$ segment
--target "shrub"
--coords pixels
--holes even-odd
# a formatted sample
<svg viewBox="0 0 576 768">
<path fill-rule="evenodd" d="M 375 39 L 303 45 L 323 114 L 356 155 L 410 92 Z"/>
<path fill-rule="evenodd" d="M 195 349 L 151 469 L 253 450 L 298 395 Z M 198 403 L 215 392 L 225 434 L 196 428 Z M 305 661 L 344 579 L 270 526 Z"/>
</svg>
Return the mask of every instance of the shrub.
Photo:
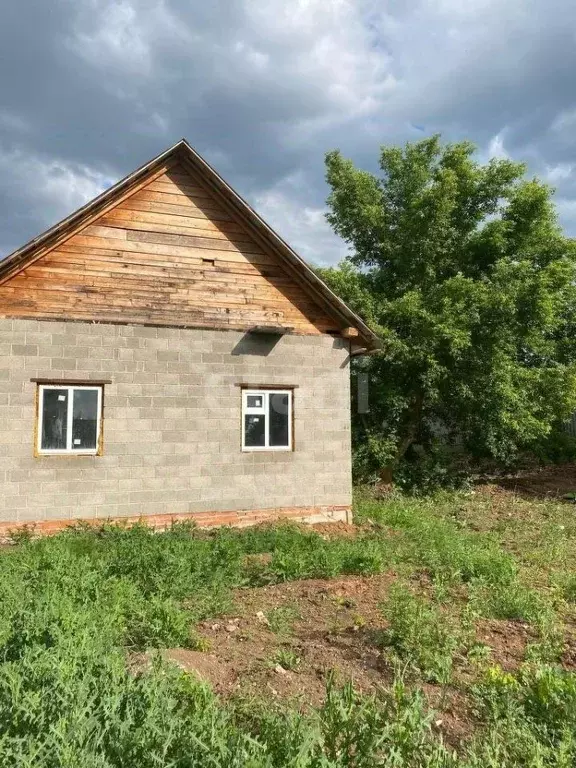
<svg viewBox="0 0 576 768">
<path fill-rule="evenodd" d="M 296 605 L 282 605 L 271 609 L 267 612 L 266 617 L 270 630 L 280 635 L 290 635 L 293 630 L 293 624 L 300 616 Z"/>
<path fill-rule="evenodd" d="M 257 705 L 254 701 L 238 710 L 236 722 L 251 733 L 253 737 L 266 744 L 267 761 L 257 765 L 291 768 L 428 768 L 455 768 L 456 760 L 435 736 L 431 727 L 433 713 L 427 712 L 422 694 L 418 691 L 409 691 L 399 678 L 389 691 L 373 696 L 361 696 L 349 683 L 339 688 L 331 677 L 328 682 L 325 703 L 319 710 L 305 717 L 280 707 L 271 709 L 269 705 Z"/>
</svg>

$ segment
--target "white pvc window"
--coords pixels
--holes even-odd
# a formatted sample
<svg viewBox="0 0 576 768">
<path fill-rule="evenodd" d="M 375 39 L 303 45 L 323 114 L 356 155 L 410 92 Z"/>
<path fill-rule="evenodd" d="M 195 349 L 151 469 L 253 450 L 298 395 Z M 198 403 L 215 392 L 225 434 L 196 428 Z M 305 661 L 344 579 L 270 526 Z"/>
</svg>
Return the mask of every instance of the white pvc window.
<svg viewBox="0 0 576 768">
<path fill-rule="evenodd" d="M 279 450 L 292 450 L 292 413 L 293 409 L 292 398 L 293 394 L 291 390 L 242 390 L 242 449 L 246 451 Z"/>
<path fill-rule="evenodd" d="M 56 385 L 39 385 L 38 412 L 38 439 L 37 448 L 39 454 L 67 454 L 76 455 L 81 454 L 94 455 L 98 453 L 99 448 L 102 413 L 102 386 L 72 386 Z"/>
</svg>

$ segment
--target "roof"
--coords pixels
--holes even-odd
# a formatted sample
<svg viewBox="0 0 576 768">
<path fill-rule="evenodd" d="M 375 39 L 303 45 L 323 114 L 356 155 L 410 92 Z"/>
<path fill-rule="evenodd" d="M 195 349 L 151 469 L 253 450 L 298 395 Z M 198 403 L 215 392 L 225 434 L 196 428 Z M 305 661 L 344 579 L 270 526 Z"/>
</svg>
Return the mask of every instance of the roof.
<svg viewBox="0 0 576 768">
<path fill-rule="evenodd" d="M 259 215 L 191 146 L 186 139 L 178 142 L 124 178 L 79 209 L 21 247 L 0 262 L 0 285 L 14 276 L 58 245 L 61 241 L 70 237 L 95 218 L 106 208 L 138 186 L 164 164 L 173 160 L 189 165 L 216 194 L 247 223 L 252 227 L 275 253 L 307 292 L 342 326 L 354 328 L 358 331 L 358 342 L 369 350 L 377 349 L 381 345 L 378 338 L 357 314 L 352 311 L 322 280 L 316 273 Z"/>
</svg>

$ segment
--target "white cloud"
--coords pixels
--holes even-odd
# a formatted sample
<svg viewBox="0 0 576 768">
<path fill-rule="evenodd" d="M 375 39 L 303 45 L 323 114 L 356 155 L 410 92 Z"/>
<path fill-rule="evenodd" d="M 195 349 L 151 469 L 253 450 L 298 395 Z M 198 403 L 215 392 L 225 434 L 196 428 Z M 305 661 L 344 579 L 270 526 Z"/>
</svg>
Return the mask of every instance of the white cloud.
<svg viewBox="0 0 576 768">
<path fill-rule="evenodd" d="M 378 109 L 385 95 L 396 86 L 389 55 L 380 44 L 379 28 L 386 26 L 387 15 L 377 4 L 359 0 L 297 0 L 288 3 L 283 0 L 245 0 L 245 9 L 251 36 L 258 41 L 259 48 L 267 53 L 269 58 L 274 57 L 275 66 L 280 72 L 301 83 L 321 87 L 325 98 L 336 109 L 342 110 L 346 119 Z"/>
<path fill-rule="evenodd" d="M 138 100 L 144 78 L 179 80 L 186 83 L 186 100 L 199 103 L 203 95 L 224 91 L 255 98 L 265 91 L 272 104 L 287 98 L 290 103 L 300 103 L 300 110 L 295 109 L 286 127 L 302 124 L 320 130 L 331 124 L 369 114 L 377 110 L 397 84 L 391 69 L 390 56 L 380 44 L 379 32 L 387 17 L 374 0 L 230 0 L 228 16 L 224 19 L 219 4 L 201 10 L 193 4 L 177 7 L 165 0 L 87 0 L 76 7 L 77 17 L 67 45 L 85 62 L 98 70 L 118 72 L 119 77 L 113 82 L 104 81 L 103 85 L 125 99 L 131 92 Z M 170 69 L 176 60 L 178 71 Z M 311 121 L 311 111 L 318 122 Z"/>
<path fill-rule="evenodd" d="M 550 184 L 558 184 L 571 178 L 574 168 L 574 163 L 561 163 L 552 166 L 546 164 L 544 174 L 544 180 Z"/>
<path fill-rule="evenodd" d="M 187 39 L 187 32 L 163 0 L 152 1 L 144 0 L 89 0 L 84 6 L 80 5 L 73 32 L 67 43 L 73 51 L 88 63 L 100 69 L 109 70 L 119 70 L 124 74 L 146 77 L 153 75 L 154 47 L 168 39 L 175 45 Z"/>
<path fill-rule="evenodd" d="M 9 181 L 13 198 L 20 198 L 26 204 L 37 208 L 43 227 L 49 227 L 93 198 L 113 183 L 113 179 L 107 174 L 87 166 L 27 153 L 17 150 L 4 152 L 0 147 L 0 177 Z"/>
<path fill-rule="evenodd" d="M 509 159 L 509 155 L 504 146 L 504 141 L 503 132 L 500 132 L 491 138 L 487 151 L 488 159 L 494 158 L 499 159 Z"/>
</svg>

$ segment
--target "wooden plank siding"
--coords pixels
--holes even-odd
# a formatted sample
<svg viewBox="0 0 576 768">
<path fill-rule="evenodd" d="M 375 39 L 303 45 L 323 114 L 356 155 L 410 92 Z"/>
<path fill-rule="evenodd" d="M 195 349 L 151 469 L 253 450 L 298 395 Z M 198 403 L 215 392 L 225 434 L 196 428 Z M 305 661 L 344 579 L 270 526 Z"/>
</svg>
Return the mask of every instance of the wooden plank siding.
<svg viewBox="0 0 576 768">
<path fill-rule="evenodd" d="M 277 255 L 259 244 L 234 213 L 226 209 L 201 180 L 179 164 L 166 170 L 51 250 L 0 286 L 0 316 L 55 318 L 247 329 L 253 325 L 290 326 L 296 334 L 317 334 L 337 330 L 336 324 L 284 267 Z"/>
</svg>

